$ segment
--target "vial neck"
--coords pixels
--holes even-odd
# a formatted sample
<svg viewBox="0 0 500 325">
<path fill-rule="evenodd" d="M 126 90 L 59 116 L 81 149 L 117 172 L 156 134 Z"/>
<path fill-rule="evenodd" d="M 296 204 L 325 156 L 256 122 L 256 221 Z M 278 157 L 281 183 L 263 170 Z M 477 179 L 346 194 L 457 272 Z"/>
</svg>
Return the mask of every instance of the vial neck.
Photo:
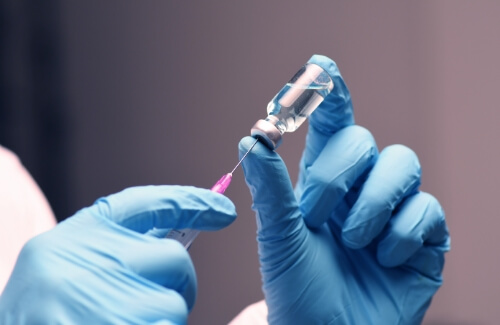
<svg viewBox="0 0 500 325">
<path fill-rule="evenodd" d="M 276 116 L 272 115 L 270 115 L 264 120 L 272 124 L 277 128 L 281 135 L 283 135 L 286 131 L 287 127 L 286 124 L 279 120 Z"/>
</svg>

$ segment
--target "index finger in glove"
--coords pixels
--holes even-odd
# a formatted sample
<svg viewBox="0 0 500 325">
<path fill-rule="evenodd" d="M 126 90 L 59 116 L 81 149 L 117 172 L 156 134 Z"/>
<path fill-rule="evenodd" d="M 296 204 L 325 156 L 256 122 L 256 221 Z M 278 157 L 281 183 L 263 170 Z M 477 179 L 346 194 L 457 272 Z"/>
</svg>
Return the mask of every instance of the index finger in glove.
<svg viewBox="0 0 500 325">
<path fill-rule="evenodd" d="M 323 148 L 331 135 L 346 126 L 354 124 L 354 117 L 350 93 L 345 83 L 335 62 L 325 56 L 319 55 L 313 55 L 307 63 L 312 63 L 317 65 L 324 69 L 332 79 L 334 87 L 330 93 L 319 106 L 311 115 L 309 119 L 310 126 L 306 140 L 306 145 L 303 157 L 303 163 L 306 168 L 312 164 Z"/>
<path fill-rule="evenodd" d="M 295 232 L 294 230 L 301 228 L 302 222 L 290 178 L 286 167 L 280 156 L 275 152 L 270 150 L 261 143 L 257 143 L 242 163 L 246 181 L 253 198 L 253 204 L 252 208 L 257 212 L 258 230 L 260 237 L 280 238 Z M 241 157 L 256 139 L 249 137 L 245 137 L 240 141 L 239 148 L 239 153 Z"/>
<path fill-rule="evenodd" d="M 107 218 L 126 228 L 142 233 L 154 228 L 174 228 L 178 229 L 189 228 L 203 230 L 216 230 L 227 226 L 233 222 L 236 217 L 236 213 L 234 205 L 227 197 L 209 190 L 186 186 L 145 186 L 129 188 L 121 192 L 97 200 L 93 207 L 88 208 L 91 213 Z"/>
</svg>

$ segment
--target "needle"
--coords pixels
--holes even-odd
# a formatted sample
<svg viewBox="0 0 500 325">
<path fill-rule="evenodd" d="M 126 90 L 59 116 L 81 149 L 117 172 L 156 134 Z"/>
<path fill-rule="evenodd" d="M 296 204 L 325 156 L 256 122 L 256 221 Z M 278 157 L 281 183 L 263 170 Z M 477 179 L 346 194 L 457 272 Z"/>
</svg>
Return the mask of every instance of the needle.
<svg viewBox="0 0 500 325">
<path fill-rule="evenodd" d="M 231 172 L 222 176 L 211 189 L 211 191 L 223 194 L 229 185 L 230 185 L 233 173 L 246 157 L 258 141 L 258 139 L 257 139 L 248 150 L 233 169 Z"/>
<path fill-rule="evenodd" d="M 168 233 L 166 237 L 175 239 L 181 242 L 187 250 L 191 244 L 200 232 L 199 230 L 191 229 L 185 229 L 183 230 L 172 230 Z M 214 185 L 211 189 L 211 191 L 223 194 L 231 182 L 232 176 L 233 173 L 246 157 L 250 151 L 251 151 L 258 141 L 258 138 L 248 150 L 233 169 L 230 173 L 223 175 Z"/>
<path fill-rule="evenodd" d="M 237 164 L 230 173 L 232 175 L 233 173 L 246 157 L 256 144 L 258 141 L 258 139 L 256 139 L 256 140 L 251 146 L 248 150 L 243 156 Z"/>
</svg>

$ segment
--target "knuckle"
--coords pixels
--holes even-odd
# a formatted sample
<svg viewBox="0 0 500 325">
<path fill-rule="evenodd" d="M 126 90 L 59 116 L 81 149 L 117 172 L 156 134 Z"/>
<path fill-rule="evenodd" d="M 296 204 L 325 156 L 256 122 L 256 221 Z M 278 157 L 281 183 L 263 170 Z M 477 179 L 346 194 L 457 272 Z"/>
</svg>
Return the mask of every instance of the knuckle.
<svg viewBox="0 0 500 325">
<path fill-rule="evenodd" d="M 32 273 L 32 277 L 38 279 L 37 283 L 40 285 L 45 285 L 49 287 L 58 287 L 64 281 L 62 276 L 54 276 L 51 264 L 46 262 L 49 260 L 53 260 L 59 258 L 53 255 L 57 249 L 51 236 L 49 231 L 49 233 L 44 233 L 29 240 L 23 247 L 20 252 L 16 263 L 27 269 L 35 270 L 37 271 Z"/>
<path fill-rule="evenodd" d="M 352 133 L 353 138 L 357 139 L 360 141 L 368 143 L 372 145 L 373 146 L 375 146 L 375 140 L 373 136 L 369 130 L 361 126 L 357 125 L 353 125 L 345 128 L 346 131 Z"/>
<path fill-rule="evenodd" d="M 425 201 L 430 213 L 440 222 L 445 223 L 445 214 L 443 209 L 437 198 L 430 194 L 425 192 L 421 192 L 420 194 L 421 196 Z"/>
<path fill-rule="evenodd" d="M 51 246 L 50 241 L 48 238 L 46 232 L 33 238 L 27 241 L 21 250 L 20 255 L 24 258 L 34 259 L 38 257 L 48 250 Z"/>
<path fill-rule="evenodd" d="M 360 158 L 370 162 L 375 163 L 374 162 L 378 156 L 378 149 L 375 140 L 373 136 L 369 130 L 363 127 L 356 125 L 354 125 L 349 127 L 352 133 L 352 138 L 356 141 L 355 145 L 359 146 L 360 150 L 361 156 Z"/>
<path fill-rule="evenodd" d="M 399 246 L 404 247 L 409 247 L 414 246 L 419 247 L 423 245 L 423 240 L 421 236 L 420 237 L 418 233 L 414 233 L 410 232 L 406 229 L 404 229 L 400 227 L 396 227 L 392 229 L 392 236 Z M 415 215 L 413 219 L 418 219 Z"/>
<path fill-rule="evenodd" d="M 399 160 L 413 163 L 417 170 L 420 172 L 420 163 L 417 154 L 410 148 L 404 145 L 400 144 L 396 144 L 388 146 L 383 150 L 384 154 L 390 155 L 397 158 Z"/>
<path fill-rule="evenodd" d="M 346 179 L 342 179 L 336 173 L 331 175 L 327 173 L 319 171 L 318 172 L 312 171 L 309 182 L 310 184 L 314 184 L 315 192 L 320 194 L 322 196 L 328 195 L 330 197 L 335 197 L 339 195 L 343 196 L 349 189 L 349 184 L 346 183 Z"/>
<path fill-rule="evenodd" d="M 411 149 L 403 145 L 396 144 L 387 147 L 382 151 L 381 156 L 385 170 L 392 170 L 395 174 L 399 176 L 402 181 L 401 185 L 404 186 L 406 195 L 416 193 L 417 190 L 421 183 L 421 167 L 416 153 Z"/>
</svg>

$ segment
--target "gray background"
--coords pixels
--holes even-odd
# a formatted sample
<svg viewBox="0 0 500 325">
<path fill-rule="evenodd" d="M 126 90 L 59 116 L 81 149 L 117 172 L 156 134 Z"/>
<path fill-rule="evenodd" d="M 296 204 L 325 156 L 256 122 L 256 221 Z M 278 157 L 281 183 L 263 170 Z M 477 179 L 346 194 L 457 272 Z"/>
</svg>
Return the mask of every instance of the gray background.
<svg viewBox="0 0 500 325">
<path fill-rule="evenodd" d="M 74 208 L 92 204 L 96 198 L 136 184 L 181 184 L 208 187 L 222 174 L 229 171 L 237 161 L 237 144 L 257 119 L 264 117 L 267 103 L 300 66 L 315 52 L 329 56 L 337 62 L 352 93 L 357 123 L 371 130 L 381 148 L 394 143 L 405 144 L 418 152 L 423 168 L 423 190 L 433 193 L 444 205 L 452 236 L 452 250 L 447 256 L 444 286 L 438 293 L 426 317 L 426 324 L 494 324 L 499 320 L 500 283 L 497 278 L 500 270 L 497 234 L 500 223 L 497 210 L 500 154 L 496 145 L 500 135 L 498 105 L 500 79 L 499 58 L 500 2 L 490 1 L 285 1 L 225 1 L 69 1 L 61 4 L 62 31 L 69 124 L 71 128 L 70 175 Z M 221 232 L 202 234 L 191 249 L 199 280 L 198 300 L 190 318 L 191 324 L 218 324 L 227 322 L 248 304 L 262 298 L 255 239 L 255 223 L 249 194 L 239 169 L 227 194 L 236 204 L 239 216 L 234 224 Z M 294 176 L 303 145 L 306 126 L 295 133 L 287 135 L 279 151 Z"/>
</svg>

